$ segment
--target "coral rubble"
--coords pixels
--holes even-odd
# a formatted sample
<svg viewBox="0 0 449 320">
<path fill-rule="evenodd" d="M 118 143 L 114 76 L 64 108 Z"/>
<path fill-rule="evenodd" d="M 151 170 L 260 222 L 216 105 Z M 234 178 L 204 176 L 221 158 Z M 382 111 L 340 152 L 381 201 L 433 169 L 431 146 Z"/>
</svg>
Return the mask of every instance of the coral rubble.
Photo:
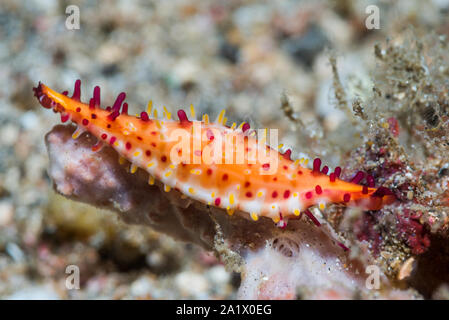
<svg viewBox="0 0 449 320">
<path fill-rule="evenodd" d="M 196 243 L 208 249 L 214 249 L 226 263 L 228 267 L 243 272 L 243 281 L 239 296 L 246 298 L 297 298 L 297 289 L 301 288 L 301 298 L 318 298 L 333 297 L 337 298 L 374 297 L 413 297 L 412 292 L 398 292 L 385 276 L 381 275 L 382 287 L 381 291 L 372 291 L 366 288 L 364 262 L 359 259 L 351 259 L 344 247 L 336 238 L 328 224 L 319 227 L 310 222 L 305 215 L 300 221 L 291 221 L 285 230 L 281 230 L 272 223 L 270 219 L 262 218 L 255 222 L 247 219 L 244 214 L 229 215 L 222 209 L 210 207 L 189 199 L 182 199 L 177 191 L 164 192 L 161 185 L 148 186 L 148 174 L 141 170 L 135 176 L 128 173 L 124 167 L 119 164 L 117 155 L 109 146 L 95 153 L 91 149 L 95 141 L 87 132 L 77 140 L 72 140 L 73 126 L 56 126 L 46 137 L 51 166 L 49 172 L 57 192 L 71 199 L 116 211 L 126 222 L 150 226 L 177 239 Z"/>
</svg>

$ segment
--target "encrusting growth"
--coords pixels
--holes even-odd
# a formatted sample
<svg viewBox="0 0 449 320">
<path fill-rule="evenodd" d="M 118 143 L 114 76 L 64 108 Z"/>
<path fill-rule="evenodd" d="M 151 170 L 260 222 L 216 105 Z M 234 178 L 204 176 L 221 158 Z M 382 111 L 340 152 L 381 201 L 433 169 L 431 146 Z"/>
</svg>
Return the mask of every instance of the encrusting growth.
<svg viewBox="0 0 449 320">
<path fill-rule="evenodd" d="M 376 210 L 395 200 L 390 190 L 383 187 L 375 188 L 373 177 L 359 171 L 349 183 L 340 179 L 341 168 L 337 167 L 331 174 L 327 166 L 322 167 L 320 158 L 314 160 L 312 169 L 302 166 L 299 160 L 291 161 L 291 149 L 281 153 L 264 144 L 267 136 L 257 139 L 255 130 L 251 130 L 249 124 L 227 126 L 224 111 L 220 113 L 216 121 L 210 121 L 208 115 L 202 116 L 202 121 L 190 120 L 182 109 L 177 112 L 179 121 L 171 119 L 171 114 L 165 109 L 165 119 L 157 119 L 157 109 L 152 114 L 152 104 L 149 103 L 148 110 L 135 117 L 127 114 L 128 105 L 125 101 L 126 93 L 120 93 L 112 107 L 100 108 L 100 87 L 95 87 L 93 95 L 88 104 L 81 103 L 80 80 L 76 80 L 73 96 L 68 98 L 67 92 L 58 93 L 41 83 L 33 90 L 41 105 L 61 114 L 61 122 L 71 121 L 77 125 L 77 130 L 72 134 L 75 139 L 86 131 L 98 138 L 98 143 L 93 146 L 93 151 L 100 150 L 105 143 L 111 145 L 121 157 L 131 163 L 130 173 L 135 173 L 138 168 L 145 170 L 150 174 L 149 183 L 153 184 L 156 179 L 163 183 L 167 192 L 174 188 L 187 197 L 209 205 L 225 209 L 231 215 L 237 210 L 247 212 L 253 220 L 258 220 L 261 216 L 270 218 L 281 227 L 285 226 L 288 219 L 298 218 L 303 212 L 316 224 L 320 224 L 307 208 L 316 205 L 322 208 L 328 203 L 339 203 L 349 206 L 356 206 L 366 210 Z M 190 109 L 192 118 L 196 116 L 192 105 Z"/>
</svg>

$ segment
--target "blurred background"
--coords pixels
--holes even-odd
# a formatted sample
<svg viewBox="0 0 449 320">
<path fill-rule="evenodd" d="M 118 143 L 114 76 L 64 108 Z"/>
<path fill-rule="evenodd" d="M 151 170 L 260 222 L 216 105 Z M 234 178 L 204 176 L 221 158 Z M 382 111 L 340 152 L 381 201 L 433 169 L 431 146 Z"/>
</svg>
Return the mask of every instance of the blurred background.
<svg viewBox="0 0 449 320">
<path fill-rule="evenodd" d="M 46 171 L 48 163 L 43 137 L 59 120 L 58 116 L 41 108 L 33 96 L 32 87 L 41 81 L 58 91 L 71 90 L 76 79 L 82 79 L 82 99 L 86 100 L 96 85 L 101 86 L 104 104 L 111 104 L 118 93 L 125 90 L 131 111 L 141 111 L 150 99 L 160 111 L 164 105 L 171 111 L 194 104 L 198 113 L 209 113 L 213 118 L 225 107 L 231 121 L 247 121 L 258 127 L 279 128 L 282 142 L 294 147 L 295 156 L 306 150 L 311 158 L 317 153 L 335 165 L 339 160 L 307 144 L 301 127 L 307 129 L 308 138 L 334 137 L 345 143 L 345 111 L 335 107 L 332 68 L 328 58 L 336 56 L 339 75 L 350 98 L 362 95 L 370 85 L 371 74 L 375 67 L 374 44 L 401 40 L 412 31 L 418 35 L 435 32 L 449 36 L 449 0 L 351 1 L 263 1 L 241 0 L 217 1 L 58 1 L 54 0 L 32 1 L 1 0 L 0 5 L 0 299 L 93 299 L 102 298 L 125 299 L 216 299 L 233 298 L 241 276 L 227 271 L 214 255 L 189 244 L 178 242 L 145 227 L 125 225 L 113 214 L 67 200 L 55 194 Z M 67 265 L 78 265 L 81 277 L 79 290 L 66 290 Z M 368 29 L 366 24 L 371 12 L 366 10 L 371 4 L 379 8 L 379 28 Z M 79 29 L 69 30 L 72 12 L 65 9 L 72 4 L 79 9 Z M 289 106 L 282 98 L 285 93 L 289 96 Z M 340 148 L 349 149 L 354 146 L 347 143 Z"/>
</svg>

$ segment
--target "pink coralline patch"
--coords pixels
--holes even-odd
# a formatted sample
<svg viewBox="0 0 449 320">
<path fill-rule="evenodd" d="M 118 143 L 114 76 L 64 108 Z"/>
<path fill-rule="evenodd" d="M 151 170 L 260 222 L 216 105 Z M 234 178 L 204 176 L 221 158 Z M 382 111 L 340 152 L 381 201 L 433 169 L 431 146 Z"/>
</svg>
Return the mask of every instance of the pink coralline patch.
<svg viewBox="0 0 449 320">
<path fill-rule="evenodd" d="M 398 161 L 394 162 L 389 162 L 385 161 L 385 163 L 375 169 L 375 176 L 389 177 L 390 176 L 396 173 L 403 172 L 404 168 L 404 164 Z M 381 153 L 380 156 L 382 155 Z"/>
<path fill-rule="evenodd" d="M 398 137 L 399 135 L 399 125 L 397 119 L 395 117 L 391 117 L 387 119 L 387 123 L 389 124 L 389 129 L 391 133 L 392 133 L 394 137 Z"/>
<path fill-rule="evenodd" d="M 430 245 L 430 239 L 427 229 L 418 221 L 422 214 L 418 212 L 412 212 L 408 209 L 403 209 L 402 213 L 396 215 L 397 226 L 396 224 L 397 231 L 400 237 L 411 249 L 413 254 L 418 255 L 424 253 Z M 359 241 L 368 241 L 371 245 L 371 249 L 374 255 L 380 254 L 380 247 L 382 243 L 382 235 L 377 229 L 381 215 L 381 213 L 371 214 L 366 213 L 354 225 L 354 231 Z"/>
<path fill-rule="evenodd" d="M 381 234 L 376 230 L 377 220 L 373 215 L 366 213 L 354 224 L 354 232 L 356 236 L 359 241 L 368 241 L 372 245 L 371 249 L 374 255 L 379 254 L 380 250 L 380 245 L 382 241 Z"/>
<path fill-rule="evenodd" d="M 404 175 L 404 173 L 409 171 L 409 167 L 407 163 L 397 158 L 392 157 L 387 146 L 382 146 L 377 149 L 375 148 L 371 148 L 366 151 L 367 155 L 367 159 L 374 162 L 378 162 L 379 164 L 375 167 L 368 170 L 369 178 L 370 182 L 374 176 L 376 180 L 380 178 L 384 181 L 388 181 L 392 176 L 397 174 Z M 394 188 L 390 188 L 396 198 L 401 201 L 408 201 L 407 196 L 407 192 L 415 187 L 412 185 L 410 180 L 400 183 L 394 185 Z M 379 162 L 379 159 L 383 159 L 383 161 Z"/>
<path fill-rule="evenodd" d="M 419 222 L 419 218 L 421 217 L 422 213 L 418 212 L 412 212 L 406 208 L 403 214 L 398 215 L 398 230 L 407 243 L 412 249 L 412 253 L 417 255 L 423 253 L 427 250 L 430 245 L 430 239 L 427 231 L 425 227 Z"/>
</svg>

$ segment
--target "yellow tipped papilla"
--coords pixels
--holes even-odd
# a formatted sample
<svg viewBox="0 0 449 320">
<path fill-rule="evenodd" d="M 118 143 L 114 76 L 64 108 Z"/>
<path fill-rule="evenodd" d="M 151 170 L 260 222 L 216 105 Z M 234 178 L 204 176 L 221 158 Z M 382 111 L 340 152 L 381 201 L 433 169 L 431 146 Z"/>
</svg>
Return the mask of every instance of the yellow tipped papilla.
<svg viewBox="0 0 449 320">
<path fill-rule="evenodd" d="M 224 108 L 219 114 L 217 121 L 217 123 L 222 124 L 225 114 L 226 110 Z"/>
<path fill-rule="evenodd" d="M 231 193 L 229 197 L 229 201 L 232 206 L 235 202 L 235 197 L 233 193 Z"/>
<path fill-rule="evenodd" d="M 153 167 L 155 163 L 153 162 L 151 162 L 147 164 L 147 168 L 149 168 Z"/>
<path fill-rule="evenodd" d="M 204 114 L 203 117 L 203 121 L 205 125 L 208 125 L 209 123 L 209 118 L 208 114 Z"/>
<path fill-rule="evenodd" d="M 147 107 L 147 111 L 148 115 L 151 115 L 152 111 L 152 108 L 153 104 L 152 100 L 149 100 Z"/>
<path fill-rule="evenodd" d="M 164 113 L 166 118 L 168 119 L 166 120 L 170 120 L 171 118 L 171 114 L 164 105 L 163 107 Z"/>
<path fill-rule="evenodd" d="M 73 132 L 72 137 L 74 139 L 76 139 L 85 131 L 81 128 L 79 127 Z"/>
<path fill-rule="evenodd" d="M 267 129 L 266 127 L 263 131 L 262 137 L 260 139 L 262 144 L 265 144 L 267 140 Z"/>
</svg>

